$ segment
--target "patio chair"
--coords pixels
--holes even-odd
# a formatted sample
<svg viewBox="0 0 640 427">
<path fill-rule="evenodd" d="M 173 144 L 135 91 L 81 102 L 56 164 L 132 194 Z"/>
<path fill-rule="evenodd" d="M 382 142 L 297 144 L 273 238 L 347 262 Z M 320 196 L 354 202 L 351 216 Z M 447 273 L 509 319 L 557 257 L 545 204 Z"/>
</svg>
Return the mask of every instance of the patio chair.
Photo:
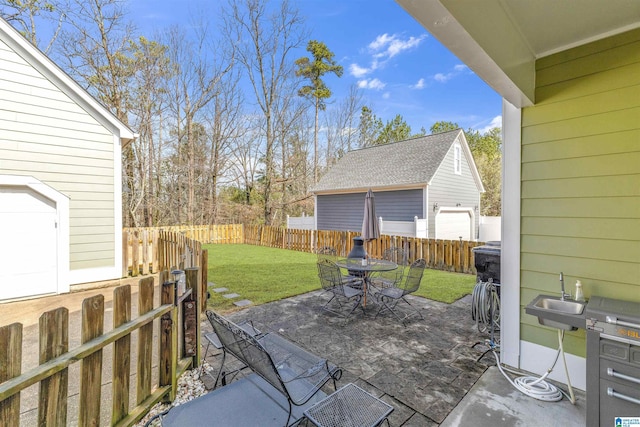
<svg viewBox="0 0 640 427">
<path fill-rule="evenodd" d="M 383 288 L 378 291 L 375 298 L 380 302 L 381 306 L 376 316 L 376 318 L 382 313 L 388 311 L 390 312 L 405 325 L 405 321 L 414 313 L 410 313 L 402 317 L 399 315 L 397 306 L 400 301 L 404 301 L 413 311 L 419 315 L 421 319 L 424 319 L 420 311 L 413 306 L 405 297 L 410 294 L 416 292 L 419 288 L 426 264 L 425 259 L 418 259 L 409 266 L 409 270 L 406 276 L 402 282 L 391 287 Z"/>
<path fill-rule="evenodd" d="M 354 278 L 346 283 L 339 267 L 334 262 L 327 260 L 321 260 L 317 262 L 318 272 L 318 276 L 324 291 L 332 294 L 331 298 L 321 307 L 324 309 L 339 315 L 344 315 L 341 312 L 330 309 L 329 306 L 334 299 L 341 308 L 343 302 L 353 302 L 351 309 L 345 318 L 351 315 L 360 304 L 364 294 L 362 287 L 362 278 Z M 357 280 L 361 287 L 355 287 L 350 285 L 356 284 Z"/>
<path fill-rule="evenodd" d="M 254 335 L 243 327 L 211 311 L 207 311 L 207 316 L 222 345 L 223 355 L 220 369 L 223 370 L 227 354 L 231 355 L 251 369 L 253 373 L 188 402 L 172 408 L 161 420 L 164 427 L 201 426 L 290 426 L 299 423 L 303 416 L 303 412 L 327 396 L 321 389 L 328 381 L 333 380 L 333 386 L 336 391 L 336 381 L 341 377 L 341 370 L 326 359 L 317 356 L 305 350 L 275 333 L 265 333 Z"/>
<path fill-rule="evenodd" d="M 384 288 L 393 287 L 402 281 L 408 262 L 408 251 L 400 247 L 392 247 L 384 250 L 382 257 L 383 260 L 391 261 L 397 264 L 398 268 L 394 270 L 386 271 L 377 273 L 375 276 L 370 277 L 370 283 L 375 289 L 372 291 L 376 292 Z"/>
<path fill-rule="evenodd" d="M 323 246 L 317 250 L 317 256 L 318 262 L 326 260 L 333 262 L 336 262 L 338 258 L 337 255 L 337 251 L 334 247 L 328 246 Z M 350 286 L 358 288 L 362 288 L 362 277 L 350 274 L 344 274 L 341 269 L 342 282 Z"/>
</svg>

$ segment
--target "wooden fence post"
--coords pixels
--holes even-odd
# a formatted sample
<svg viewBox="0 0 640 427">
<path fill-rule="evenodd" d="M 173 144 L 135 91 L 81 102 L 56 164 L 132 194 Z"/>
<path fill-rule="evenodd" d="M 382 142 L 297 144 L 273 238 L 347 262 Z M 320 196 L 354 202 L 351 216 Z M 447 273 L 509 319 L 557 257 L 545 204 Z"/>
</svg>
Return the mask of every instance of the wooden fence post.
<svg viewBox="0 0 640 427">
<path fill-rule="evenodd" d="M 201 346 L 200 339 L 201 335 L 200 320 L 201 315 L 200 304 L 202 298 L 201 279 L 198 267 L 186 268 L 186 288 L 192 290 L 190 301 L 184 301 L 183 311 L 184 315 L 184 340 L 185 356 L 192 356 L 192 367 L 196 367 L 200 366 L 200 350 Z"/>
<path fill-rule="evenodd" d="M 23 326 L 19 323 L 14 323 L 0 328 L 0 383 L 20 375 L 21 371 L 22 354 L 21 350 L 22 346 L 22 334 Z M 17 393 L 6 399 L 0 401 L 0 425 L 5 426 L 15 426 L 19 425 L 20 411 L 20 393 Z"/>
<path fill-rule="evenodd" d="M 68 367 L 40 381 L 40 388 L 38 412 L 38 425 L 55 426 L 63 426 L 67 424 Z M 42 314 L 39 320 L 39 340 L 40 344 L 39 363 L 42 364 L 67 352 L 68 348 L 68 309 L 63 307 Z"/>
<path fill-rule="evenodd" d="M 98 350 L 81 361 L 80 392 L 79 422 L 80 426 L 98 426 L 100 422 L 101 388 L 102 370 L 102 350 Z M 81 334 L 82 344 L 102 335 L 104 330 L 104 295 L 97 295 L 83 300 L 82 311 L 82 327 Z"/>
<path fill-rule="evenodd" d="M 152 366 L 152 355 L 153 323 L 149 323 L 140 327 L 138 337 L 138 352 L 137 375 L 137 405 L 142 404 L 147 397 L 151 394 Z M 138 311 L 139 315 L 145 314 L 153 309 L 154 277 L 148 277 L 140 280 L 139 284 L 138 299 Z"/>
<path fill-rule="evenodd" d="M 169 273 L 166 269 L 160 272 L 159 279 L 161 286 L 161 305 L 170 304 L 174 305 L 172 311 L 162 316 L 160 324 L 160 358 L 159 387 L 171 385 L 169 396 L 165 396 L 164 401 L 169 403 L 173 401 L 176 395 L 177 381 L 175 376 L 177 369 L 177 352 L 178 344 L 177 321 L 177 307 L 175 307 L 175 293 L 176 283 L 173 281 L 169 281 Z"/>
<path fill-rule="evenodd" d="M 201 287 L 202 291 L 201 296 L 201 302 L 200 306 L 201 312 L 205 311 L 207 307 L 208 293 L 208 250 L 202 250 L 200 265 L 201 265 Z"/>
<path fill-rule="evenodd" d="M 129 407 L 130 373 L 131 360 L 130 356 L 131 344 L 131 335 L 126 335 L 114 342 L 113 359 L 113 382 L 112 415 L 111 422 L 113 426 L 127 416 Z M 124 285 L 114 289 L 113 310 L 113 325 L 114 329 L 131 320 L 131 285 Z"/>
<path fill-rule="evenodd" d="M 129 259 L 128 253 L 129 249 L 129 232 L 123 229 L 122 238 L 122 277 L 128 277 L 129 273 L 128 267 Z"/>
</svg>

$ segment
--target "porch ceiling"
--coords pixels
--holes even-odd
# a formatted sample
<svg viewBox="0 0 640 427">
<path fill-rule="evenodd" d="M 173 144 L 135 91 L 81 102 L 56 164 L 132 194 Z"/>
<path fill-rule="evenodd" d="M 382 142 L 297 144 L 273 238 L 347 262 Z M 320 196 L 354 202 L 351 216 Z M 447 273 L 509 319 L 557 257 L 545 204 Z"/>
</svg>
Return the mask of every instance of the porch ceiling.
<svg viewBox="0 0 640 427">
<path fill-rule="evenodd" d="M 399 4 L 452 52 L 507 100 L 517 107 L 523 107 L 535 103 L 534 93 L 535 85 L 535 59 L 635 28 L 640 27 L 640 2 L 636 0 L 582 0 L 578 1 L 538 0 L 396 0 Z"/>
</svg>

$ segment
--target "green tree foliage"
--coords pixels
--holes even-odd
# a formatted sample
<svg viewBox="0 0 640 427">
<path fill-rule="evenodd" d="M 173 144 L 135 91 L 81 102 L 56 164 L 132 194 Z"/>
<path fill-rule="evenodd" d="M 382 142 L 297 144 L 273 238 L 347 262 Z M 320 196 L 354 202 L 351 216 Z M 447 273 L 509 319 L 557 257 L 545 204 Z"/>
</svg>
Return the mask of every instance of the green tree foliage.
<svg viewBox="0 0 640 427">
<path fill-rule="evenodd" d="M 359 126 L 358 125 L 359 135 L 359 146 L 364 147 L 374 145 L 376 140 L 383 128 L 383 124 L 381 119 L 377 117 L 369 107 L 363 106 L 361 110 Z"/>
<path fill-rule="evenodd" d="M 296 71 L 296 75 L 304 78 L 310 82 L 302 87 L 297 94 L 312 101 L 314 105 L 315 111 L 314 148 L 314 184 L 318 179 L 318 115 L 320 110 L 324 111 L 326 108 L 326 100 L 331 97 L 332 93 L 321 78 L 328 73 L 332 73 L 339 77 L 343 75 L 343 67 L 337 64 L 334 60 L 334 53 L 322 42 L 314 40 L 309 40 L 306 50 L 312 55 L 311 59 L 307 57 L 302 57 L 295 61 L 297 67 Z"/>
<path fill-rule="evenodd" d="M 416 134 L 412 134 L 410 125 L 406 122 L 402 116 L 398 114 L 391 120 L 383 123 L 382 119 L 378 118 L 369 107 L 363 106 L 361 112 L 359 130 L 360 137 L 359 144 L 362 147 L 387 144 L 425 135 L 426 131 L 422 127 L 420 132 Z"/>
<path fill-rule="evenodd" d="M 488 216 L 501 216 L 501 128 L 494 128 L 483 134 L 476 130 L 471 129 L 465 130 L 465 135 L 486 191 L 481 196 L 481 214 Z M 430 129 L 433 134 L 459 129 L 458 123 L 442 121 L 434 124 Z"/>
</svg>

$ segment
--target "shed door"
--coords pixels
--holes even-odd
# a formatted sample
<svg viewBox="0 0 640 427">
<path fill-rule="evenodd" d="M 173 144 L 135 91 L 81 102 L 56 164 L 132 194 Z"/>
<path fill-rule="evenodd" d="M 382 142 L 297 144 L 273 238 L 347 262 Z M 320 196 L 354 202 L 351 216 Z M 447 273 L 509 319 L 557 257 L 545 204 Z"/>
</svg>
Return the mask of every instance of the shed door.
<svg viewBox="0 0 640 427">
<path fill-rule="evenodd" d="M 57 292 L 58 287 L 57 278 L 57 232 L 56 225 L 57 215 L 55 202 L 26 187 L 0 186 L 0 269 L 0 300 L 24 297 Z"/>
<path fill-rule="evenodd" d="M 436 239 L 453 240 L 458 240 L 462 237 L 462 240 L 471 240 L 471 217 L 467 211 L 451 211 L 441 210 L 436 217 Z"/>
</svg>

